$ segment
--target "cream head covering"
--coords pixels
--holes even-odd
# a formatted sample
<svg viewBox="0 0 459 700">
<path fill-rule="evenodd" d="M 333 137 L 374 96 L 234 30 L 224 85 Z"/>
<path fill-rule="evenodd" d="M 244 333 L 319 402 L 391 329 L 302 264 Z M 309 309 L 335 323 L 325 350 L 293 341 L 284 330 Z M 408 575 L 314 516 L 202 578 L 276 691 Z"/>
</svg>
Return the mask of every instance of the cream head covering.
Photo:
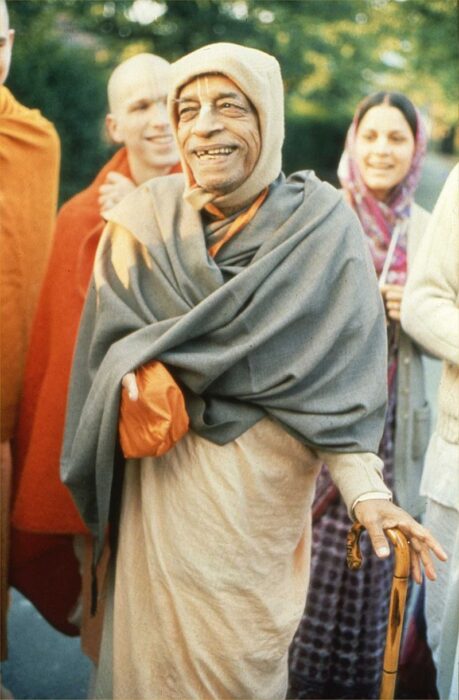
<svg viewBox="0 0 459 700">
<path fill-rule="evenodd" d="M 217 198 L 215 194 L 207 191 L 195 184 L 191 173 L 181 153 L 182 167 L 188 184 L 184 197 L 197 211 L 211 201 L 222 208 L 241 208 L 253 200 L 260 192 L 277 178 L 281 169 L 281 152 L 284 135 L 284 122 L 283 87 L 279 63 L 273 56 L 259 50 L 231 43 L 217 43 L 205 46 L 181 58 L 172 65 L 172 80 L 168 103 L 169 115 L 173 130 L 177 136 L 178 117 L 176 101 L 182 88 L 200 75 L 215 73 L 221 74 L 233 81 L 252 103 L 258 115 L 261 137 L 261 151 L 257 162 L 252 172 L 242 185 L 235 190 Z"/>
</svg>

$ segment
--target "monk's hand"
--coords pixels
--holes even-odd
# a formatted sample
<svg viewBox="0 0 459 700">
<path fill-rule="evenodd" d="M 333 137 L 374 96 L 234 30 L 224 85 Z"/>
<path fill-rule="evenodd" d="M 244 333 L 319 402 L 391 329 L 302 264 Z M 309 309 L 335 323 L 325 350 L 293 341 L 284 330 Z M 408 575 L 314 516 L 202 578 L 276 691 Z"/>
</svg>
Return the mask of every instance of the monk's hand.
<svg viewBox="0 0 459 700">
<path fill-rule="evenodd" d="M 431 580 L 436 580 L 436 575 L 431 555 L 432 551 L 439 560 L 446 561 L 447 556 L 440 544 L 425 527 L 421 525 L 405 511 L 388 500 L 380 499 L 360 501 L 354 508 L 354 514 L 357 519 L 367 530 L 375 553 L 380 558 L 387 558 L 390 553 L 389 544 L 383 529 L 398 527 L 407 537 L 411 551 L 411 575 L 417 583 L 422 583 L 421 564 L 424 568 L 426 576 Z"/>
<path fill-rule="evenodd" d="M 401 316 L 400 312 L 404 288 L 402 285 L 392 284 L 385 284 L 380 287 L 381 294 L 382 294 L 388 318 L 392 320 L 399 321 Z"/>
<path fill-rule="evenodd" d="M 111 171 L 113 172 L 109 172 L 104 182 L 99 189 L 99 203 L 101 214 L 109 210 L 122 200 L 125 196 L 136 189 L 136 187 L 132 180 L 119 173 Z"/>
<path fill-rule="evenodd" d="M 134 372 L 130 372 L 123 376 L 122 382 L 122 386 L 127 390 L 129 398 L 133 401 L 137 401 L 139 397 L 139 392 L 136 379 Z"/>
</svg>

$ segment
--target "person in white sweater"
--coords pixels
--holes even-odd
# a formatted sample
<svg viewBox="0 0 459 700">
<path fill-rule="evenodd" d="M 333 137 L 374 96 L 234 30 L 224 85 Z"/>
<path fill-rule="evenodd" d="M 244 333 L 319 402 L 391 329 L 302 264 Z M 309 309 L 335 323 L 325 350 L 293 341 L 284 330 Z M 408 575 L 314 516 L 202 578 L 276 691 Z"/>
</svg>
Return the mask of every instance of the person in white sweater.
<svg viewBox="0 0 459 700">
<path fill-rule="evenodd" d="M 403 299 L 401 314 L 402 327 L 428 351 L 444 361 L 438 397 L 438 420 L 427 451 L 420 493 L 427 497 L 426 525 L 443 544 L 448 554 L 448 562 L 438 574 L 439 581 L 434 591 L 427 580 L 426 604 L 427 633 L 437 670 L 437 684 L 441 700 L 459 698 L 459 430 L 459 163 L 451 172 L 440 195 L 412 267 Z"/>
</svg>

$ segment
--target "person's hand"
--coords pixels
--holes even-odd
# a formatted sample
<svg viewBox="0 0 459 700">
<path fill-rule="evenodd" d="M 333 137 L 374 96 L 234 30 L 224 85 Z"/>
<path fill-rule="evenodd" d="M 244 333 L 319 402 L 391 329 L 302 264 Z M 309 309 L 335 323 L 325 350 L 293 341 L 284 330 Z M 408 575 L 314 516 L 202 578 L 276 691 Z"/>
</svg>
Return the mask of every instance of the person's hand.
<svg viewBox="0 0 459 700">
<path fill-rule="evenodd" d="M 124 386 L 128 393 L 129 398 L 133 401 L 137 401 L 139 397 L 139 392 L 136 379 L 134 372 L 130 372 L 123 376 L 122 382 L 122 386 Z"/>
<path fill-rule="evenodd" d="M 117 172 L 112 171 L 108 173 L 105 182 L 100 186 L 98 202 L 100 207 L 101 215 L 113 207 L 125 197 L 129 193 L 136 189 L 136 187 L 132 180 Z"/>
<path fill-rule="evenodd" d="M 401 317 L 400 311 L 404 288 L 403 286 L 395 284 L 385 284 L 379 287 L 383 298 L 388 318 L 399 322 Z"/>
<path fill-rule="evenodd" d="M 408 539 L 411 551 L 411 575 L 417 583 L 422 583 L 421 566 L 422 562 L 426 576 L 431 580 L 437 579 L 432 559 L 431 552 L 441 561 L 446 561 L 447 556 L 439 543 L 426 528 L 421 525 L 405 511 L 386 499 L 376 499 L 358 502 L 353 510 L 356 518 L 367 530 L 375 553 L 380 558 L 386 558 L 390 553 L 389 544 L 383 529 L 398 527 Z"/>
</svg>

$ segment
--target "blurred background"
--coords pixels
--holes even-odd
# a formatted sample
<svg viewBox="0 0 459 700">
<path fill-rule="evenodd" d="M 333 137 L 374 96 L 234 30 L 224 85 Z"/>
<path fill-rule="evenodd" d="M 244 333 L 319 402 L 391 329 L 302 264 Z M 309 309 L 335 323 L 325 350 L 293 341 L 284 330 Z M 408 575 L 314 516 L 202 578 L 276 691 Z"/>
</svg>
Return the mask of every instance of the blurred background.
<svg viewBox="0 0 459 700">
<path fill-rule="evenodd" d="M 336 170 L 347 129 L 357 104 L 365 95 L 380 89 L 404 91 L 423 112 L 431 136 L 429 153 L 415 200 L 431 210 L 459 151 L 458 106 L 458 13 L 456 0 L 153 0 L 8 0 L 11 27 L 17 30 L 12 65 L 7 84 L 17 98 L 29 107 L 36 107 L 55 124 L 62 142 L 61 203 L 89 184 L 112 150 L 105 136 L 103 122 L 106 111 L 106 84 L 109 74 L 119 62 L 141 51 L 154 52 L 172 61 L 191 50 L 214 41 L 231 41 L 266 50 L 280 60 L 286 89 L 286 139 L 284 149 L 284 172 L 312 168 L 323 178 L 337 185 Z M 19 698 L 85 698 L 88 691 L 90 667 L 79 648 L 79 638 L 66 638 L 50 627 L 27 600 L 13 590 L 9 621 L 9 660 L 3 664 L 3 683 Z M 440 368 L 435 360 L 427 360 L 427 378 L 433 407 Z"/>
<path fill-rule="evenodd" d="M 357 103 L 367 94 L 383 88 L 404 91 L 422 111 L 428 122 L 434 151 L 450 154 L 459 148 L 457 63 L 458 55 L 457 1 L 453 0 L 262 0 L 9 0 L 11 26 L 17 30 L 9 87 L 24 105 L 37 107 L 54 122 L 61 137 L 63 147 L 61 202 L 88 184 L 108 156 L 109 144 L 104 138 L 103 120 L 106 110 L 105 89 L 108 75 L 117 63 L 140 51 L 154 52 L 171 61 L 196 48 L 214 41 L 233 41 L 274 53 L 281 64 L 286 90 L 287 135 L 284 150 L 284 170 L 288 173 L 298 169 L 312 168 L 323 178 L 333 182 L 347 127 Z"/>
</svg>

